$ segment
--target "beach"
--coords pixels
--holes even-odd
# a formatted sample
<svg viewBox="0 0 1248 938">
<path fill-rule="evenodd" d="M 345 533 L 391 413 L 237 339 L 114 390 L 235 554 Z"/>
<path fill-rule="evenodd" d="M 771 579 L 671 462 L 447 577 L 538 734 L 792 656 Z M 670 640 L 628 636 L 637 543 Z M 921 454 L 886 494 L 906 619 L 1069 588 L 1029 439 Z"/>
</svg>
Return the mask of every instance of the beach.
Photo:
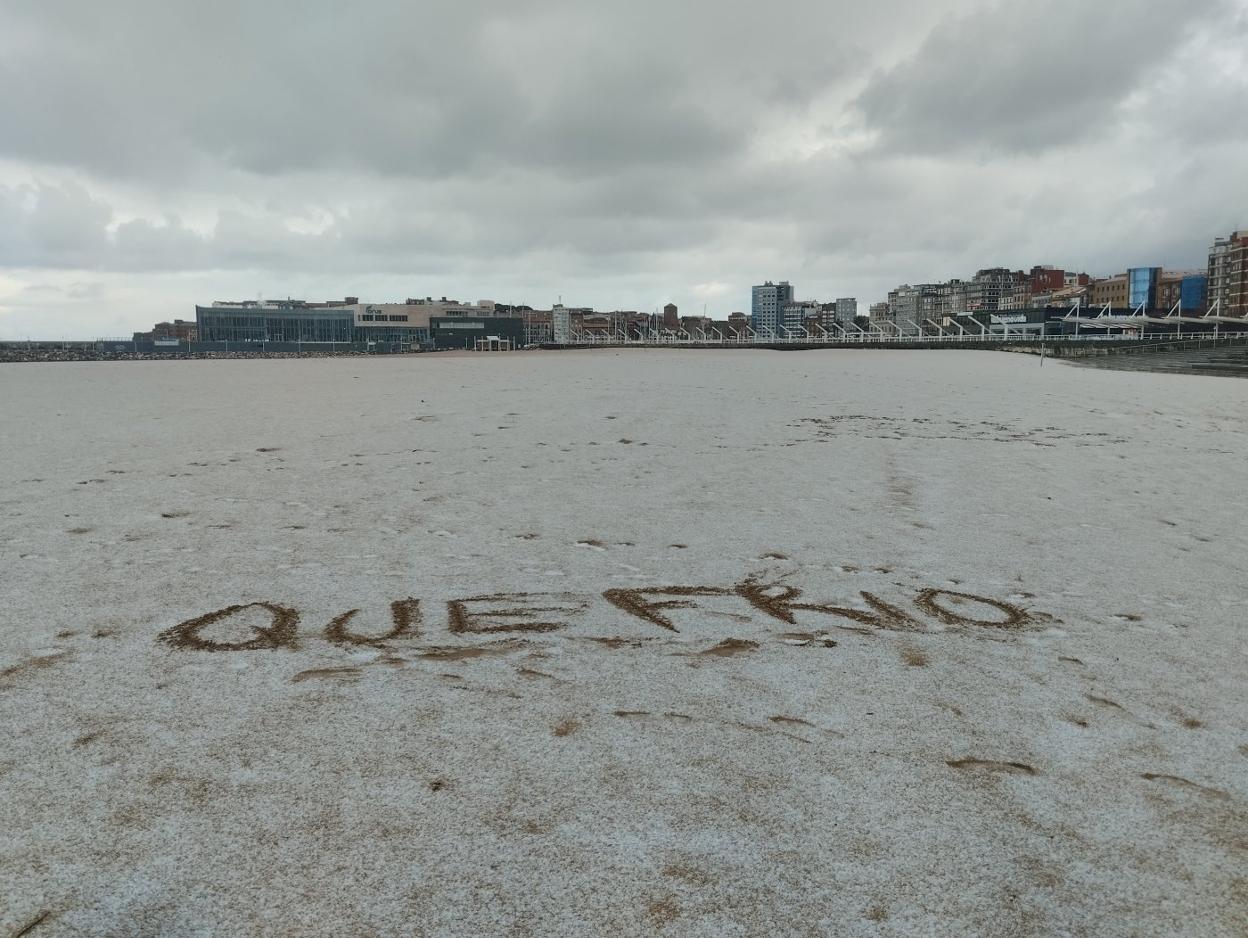
<svg viewBox="0 0 1248 938">
<path fill-rule="evenodd" d="M 955 935 L 1238 936 L 1248 931 L 1248 543 L 1242 475 L 1248 448 L 1248 383 L 1228 379 L 1104 371 L 989 351 L 600 350 L 318 359 L 26 364 L 0 368 L 0 728 L 0 934 L 61 935 Z"/>
</svg>

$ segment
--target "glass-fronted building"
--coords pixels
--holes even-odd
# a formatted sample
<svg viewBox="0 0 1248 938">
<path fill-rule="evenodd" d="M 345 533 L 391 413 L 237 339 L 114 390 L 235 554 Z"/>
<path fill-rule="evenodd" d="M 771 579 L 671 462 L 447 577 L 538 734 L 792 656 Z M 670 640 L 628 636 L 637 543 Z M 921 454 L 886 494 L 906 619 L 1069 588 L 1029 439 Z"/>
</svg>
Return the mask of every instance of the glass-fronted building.
<svg viewBox="0 0 1248 938">
<path fill-rule="evenodd" d="M 1129 268 L 1127 274 L 1128 304 L 1131 309 L 1137 309 L 1142 306 L 1145 311 L 1151 311 L 1156 309 L 1158 305 L 1158 284 L 1161 272 L 1160 267 Z"/>
<path fill-rule="evenodd" d="M 196 307 L 199 344 L 236 351 L 257 347 L 277 349 L 301 349 L 305 346 L 355 348 L 389 351 L 403 351 L 429 345 L 429 330 L 427 326 L 409 324 L 409 316 L 405 314 L 375 312 L 373 307 L 357 315 L 356 307 L 315 307 L 278 301 L 261 304 L 218 304 Z"/>
<path fill-rule="evenodd" d="M 1206 275 L 1183 276 L 1180 287 L 1180 307 L 1183 312 L 1202 313 L 1206 311 L 1208 306 L 1208 296 L 1209 280 Z"/>
<path fill-rule="evenodd" d="M 263 343 L 352 344 L 354 337 L 354 317 L 352 309 L 317 308 L 311 309 L 276 304 L 249 306 L 227 306 L 195 307 L 199 341 L 207 343 Z"/>
</svg>

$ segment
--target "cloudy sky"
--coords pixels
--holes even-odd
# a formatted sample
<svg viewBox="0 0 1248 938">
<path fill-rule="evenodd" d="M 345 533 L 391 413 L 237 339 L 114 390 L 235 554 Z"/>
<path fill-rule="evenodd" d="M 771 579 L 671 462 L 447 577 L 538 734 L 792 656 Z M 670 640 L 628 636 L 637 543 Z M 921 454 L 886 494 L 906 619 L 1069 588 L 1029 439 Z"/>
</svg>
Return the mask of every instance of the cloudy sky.
<svg viewBox="0 0 1248 938">
<path fill-rule="evenodd" d="M 1106 275 L 1137 263 L 1203 268 L 1208 242 L 1248 221 L 1248 0 L 768 0 L 418 0 L 0 0 L 0 338 L 117 336 L 171 317 L 193 318 L 193 304 L 222 298 L 359 296 L 376 302 L 420 295 L 647 310 L 667 301 L 720 317 L 747 306 L 750 283 L 789 278 L 803 297 L 879 300 L 892 285 L 970 275 L 978 266 L 1052 264 Z"/>
</svg>

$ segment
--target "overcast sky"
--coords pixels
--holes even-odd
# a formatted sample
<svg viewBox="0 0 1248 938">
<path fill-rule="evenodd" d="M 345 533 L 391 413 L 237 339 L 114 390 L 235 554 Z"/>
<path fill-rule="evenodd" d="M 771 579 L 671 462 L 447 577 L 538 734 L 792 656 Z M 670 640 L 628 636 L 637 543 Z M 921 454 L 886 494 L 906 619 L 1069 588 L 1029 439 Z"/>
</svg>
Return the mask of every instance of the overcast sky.
<svg viewBox="0 0 1248 938">
<path fill-rule="evenodd" d="M 1048 264 L 1106 275 L 1139 264 L 1202 268 L 1211 239 L 1248 224 L 1248 0 L 778 0 L 746 4 L 725 0 L 0 0 L 0 338 L 121 336 L 216 299 L 437 296 L 647 310 L 672 300 L 685 312 L 748 310 L 751 283 L 788 278 L 804 299 L 856 295 L 864 309 L 896 284 L 970 276 L 978 267 Z"/>
</svg>

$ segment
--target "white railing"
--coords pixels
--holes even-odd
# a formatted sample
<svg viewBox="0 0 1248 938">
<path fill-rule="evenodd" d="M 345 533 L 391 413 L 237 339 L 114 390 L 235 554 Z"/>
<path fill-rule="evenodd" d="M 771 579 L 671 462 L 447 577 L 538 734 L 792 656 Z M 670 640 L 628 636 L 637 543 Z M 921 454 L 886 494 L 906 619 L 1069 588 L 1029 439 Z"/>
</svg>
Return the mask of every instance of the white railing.
<svg viewBox="0 0 1248 938">
<path fill-rule="evenodd" d="M 692 335 L 685 333 L 652 333 L 638 337 L 625 334 L 573 331 L 569 346 L 627 346 L 631 347 L 696 346 L 748 347 L 789 345 L 843 347 L 905 345 L 943 345 L 1104 343 L 1109 342 L 1139 344 L 1215 340 L 1221 342 L 1248 341 L 1248 332 L 1241 333 L 1204 329 L 1199 331 L 1167 332 L 1126 331 L 1119 333 L 1090 334 L 1086 332 L 1059 334 L 1012 331 L 1007 332 L 969 331 L 956 324 L 961 331 L 921 332 L 886 331 L 829 333 L 764 335 L 740 333 L 721 334 L 717 331 Z"/>
</svg>

